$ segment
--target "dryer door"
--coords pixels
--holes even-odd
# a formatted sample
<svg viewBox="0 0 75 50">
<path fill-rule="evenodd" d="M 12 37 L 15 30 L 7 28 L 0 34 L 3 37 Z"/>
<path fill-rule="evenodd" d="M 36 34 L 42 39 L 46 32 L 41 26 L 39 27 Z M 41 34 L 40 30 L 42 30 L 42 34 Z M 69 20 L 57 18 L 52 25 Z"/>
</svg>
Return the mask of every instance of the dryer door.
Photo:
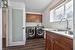
<svg viewBox="0 0 75 50">
<path fill-rule="evenodd" d="M 27 29 L 27 33 L 29 38 L 31 37 L 35 37 L 35 27 L 31 27 Z"/>
<path fill-rule="evenodd" d="M 37 35 L 41 36 L 44 35 L 44 31 L 41 29 L 37 29 Z"/>
</svg>

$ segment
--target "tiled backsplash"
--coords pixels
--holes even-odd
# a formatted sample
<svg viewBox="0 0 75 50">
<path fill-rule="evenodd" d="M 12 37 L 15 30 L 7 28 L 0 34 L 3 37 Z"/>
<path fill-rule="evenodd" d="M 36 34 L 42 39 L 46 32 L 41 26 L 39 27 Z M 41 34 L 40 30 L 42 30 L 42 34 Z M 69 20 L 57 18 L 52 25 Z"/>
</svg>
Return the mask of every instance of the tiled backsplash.
<svg viewBox="0 0 75 50">
<path fill-rule="evenodd" d="M 51 22 L 53 23 L 44 24 L 44 27 L 49 28 L 60 29 L 66 29 L 67 27 L 67 23 L 65 22 Z M 73 32 L 73 25 L 72 21 L 70 21 L 68 27 L 69 29 L 70 27 Z"/>
<path fill-rule="evenodd" d="M 43 24 L 39 23 L 32 22 L 28 22 L 27 21 L 26 26 L 37 26 L 37 25 L 41 26 Z"/>
<path fill-rule="evenodd" d="M 52 22 L 54 23 L 50 23 L 51 28 L 62 29 L 66 29 L 67 27 L 67 22 Z M 69 29 L 70 27 L 73 32 L 73 25 L 71 20 L 68 25 L 68 27 Z"/>
<path fill-rule="evenodd" d="M 52 22 L 54 23 L 50 23 L 51 27 L 51 28 L 62 29 L 66 29 L 66 22 Z"/>
</svg>

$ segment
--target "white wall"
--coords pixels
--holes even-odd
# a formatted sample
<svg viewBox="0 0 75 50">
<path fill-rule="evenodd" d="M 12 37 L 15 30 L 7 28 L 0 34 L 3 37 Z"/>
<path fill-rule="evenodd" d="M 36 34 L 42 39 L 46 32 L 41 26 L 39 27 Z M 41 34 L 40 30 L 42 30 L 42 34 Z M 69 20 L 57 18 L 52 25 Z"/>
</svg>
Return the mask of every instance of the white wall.
<svg viewBox="0 0 75 50">
<path fill-rule="evenodd" d="M 0 7 L 0 50 L 2 50 L 2 9 Z"/>
<path fill-rule="evenodd" d="M 60 0 L 56 1 L 58 0 L 54 0 L 48 7 L 49 8 L 46 8 L 42 14 L 43 15 L 42 24 L 43 25 L 46 27 L 50 27 L 51 29 L 52 26 L 50 22 L 50 8 L 57 4 Z"/>
<path fill-rule="evenodd" d="M 44 26 L 49 28 L 53 28 L 57 29 L 55 28 L 62 29 L 60 28 L 64 29 L 66 28 L 65 24 L 66 26 L 65 22 L 59 23 L 61 22 L 54 22 L 50 23 L 50 10 L 46 9 L 43 14 L 43 21 L 42 25 L 44 25 Z"/>
<path fill-rule="evenodd" d="M 59 28 L 62 27 L 64 30 L 64 27 L 63 28 L 62 25 L 60 24 L 58 23 L 60 22 L 54 22 L 50 23 L 50 8 L 47 8 L 43 13 L 43 24 L 45 27 L 54 28 Z M 55 4 L 59 2 L 55 2 L 53 5 L 53 6 L 55 5 L 57 5 Z M 66 26 L 64 24 L 65 22 L 61 23 L 64 25 L 63 26 Z M 59 27 L 59 26 L 60 26 L 60 27 Z"/>
<path fill-rule="evenodd" d="M 67 24 L 65 23 L 67 22 L 60 22 L 62 23 L 58 22 L 54 22 L 50 23 L 50 8 L 48 8 L 42 13 L 43 15 L 43 23 L 42 24 L 46 27 L 51 28 L 60 29 L 62 29 L 60 28 L 65 29 Z M 57 5 L 55 4 L 59 2 L 56 2 L 52 5 Z M 72 25 L 68 25 L 71 27 L 72 29 Z M 63 5 L 65 3 L 64 1 Z M 62 5 L 62 4 L 61 3 L 61 5 Z M 50 7 L 50 6 L 49 5 L 49 7 Z M 70 23 L 71 23 L 71 22 L 70 21 Z"/>
</svg>

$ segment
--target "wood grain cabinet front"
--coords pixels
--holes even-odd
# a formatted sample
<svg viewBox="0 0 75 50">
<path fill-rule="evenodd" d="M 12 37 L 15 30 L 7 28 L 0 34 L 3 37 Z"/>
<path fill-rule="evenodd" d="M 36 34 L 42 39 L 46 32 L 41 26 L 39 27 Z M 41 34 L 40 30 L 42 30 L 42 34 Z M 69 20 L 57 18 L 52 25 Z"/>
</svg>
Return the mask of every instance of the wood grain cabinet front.
<svg viewBox="0 0 75 50">
<path fill-rule="evenodd" d="M 46 43 L 46 50 L 53 50 L 53 39 L 51 39 L 48 37 L 47 36 Z"/>
<path fill-rule="evenodd" d="M 42 22 L 42 15 L 40 14 L 26 14 L 26 22 L 34 22 L 39 23 L 37 22 Z"/>
<path fill-rule="evenodd" d="M 68 38 L 64 36 L 58 34 L 54 34 L 56 33 L 46 31 L 46 50 L 73 50 L 73 39 Z"/>
</svg>

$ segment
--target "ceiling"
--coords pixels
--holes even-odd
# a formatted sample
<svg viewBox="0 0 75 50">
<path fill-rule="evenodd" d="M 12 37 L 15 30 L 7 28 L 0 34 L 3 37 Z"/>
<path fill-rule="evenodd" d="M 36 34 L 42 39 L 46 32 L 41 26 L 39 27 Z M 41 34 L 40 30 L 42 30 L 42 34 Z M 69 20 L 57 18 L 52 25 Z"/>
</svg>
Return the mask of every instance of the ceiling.
<svg viewBox="0 0 75 50">
<path fill-rule="evenodd" d="M 47 7 L 48 7 L 49 4 L 53 1 L 55 0 L 12 0 L 10 1 L 20 2 L 24 2 L 26 6 L 26 11 L 29 12 L 41 12 Z"/>
</svg>

